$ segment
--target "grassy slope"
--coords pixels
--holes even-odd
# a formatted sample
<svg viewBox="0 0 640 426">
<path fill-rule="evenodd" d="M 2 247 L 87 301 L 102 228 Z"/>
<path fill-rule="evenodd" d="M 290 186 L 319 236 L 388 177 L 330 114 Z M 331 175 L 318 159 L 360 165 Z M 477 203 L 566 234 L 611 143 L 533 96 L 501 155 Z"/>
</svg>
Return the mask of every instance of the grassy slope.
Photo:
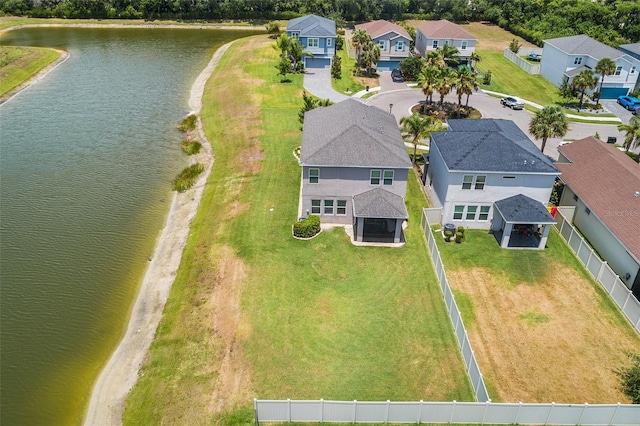
<svg viewBox="0 0 640 426">
<path fill-rule="evenodd" d="M 425 200 L 415 180 L 410 181 L 407 199 L 411 219 L 407 234 L 408 244 L 402 249 L 362 248 L 351 246 L 342 230 L 326 232 L 308 243 L 290 237 L 290 227 L 296 216 L 300 170 L 291 152 L 301 141 L 297 112 L 301 105 L 302 76 L 293 76 L 292 83 L 281 84 L 274 68 L 276 54 L 266 37 L 239 40 L 224 57 L 219 68 L 235 74 L 238 83 L 229 88 L 225 72 L 216 72 L 207 85 L 203 113 L 206 131 L 215 148 L 216 162 L 186 249 L 182 264 L 146 364 L 128 401 L 124 424 L 179 423 L 186 412 L 195 423 L 232 423 L 251 422 L 251 398 L 303 398 L 423 400 L 472 400 L 472 396 L 439 289 L 436 284 L 419 229 L 419 211 Z M 224 373 L 225 323 L 216 321 L 216 306 L 206 308 L 218 290 L 235 281 L 224 268 L 235 261 L 241 281 L 239 321 L 233 335 L 235 361 L 247 388 L 236 392 L 240 397 L 217 414 L 215 393 Z M 253 163 L 247 159 L 265 157 Z"/>
<path fill-rule="evenodd" d="M 57 59 L 61 53 L 51 49 L 31 47 L 22 47 L 0 46 L 0 98 L 31 78 L 39 71 Z"/>
<path fill-rule="evenodd" d="M 342 71 L 340 79 L 332 79 L 332 85 L 334 89 L 340 93 L 346 93 L 346 89 L 348 88 L 351 94 L 356 93 L 366 88 L 361 82 L 354 79 L 355 59 L 349 57 L 346 47 L 347 42 L 345 39 L 345 48 L 339 51 L 338 54 L 341 59 L 341 65 Z"/>
</svg>

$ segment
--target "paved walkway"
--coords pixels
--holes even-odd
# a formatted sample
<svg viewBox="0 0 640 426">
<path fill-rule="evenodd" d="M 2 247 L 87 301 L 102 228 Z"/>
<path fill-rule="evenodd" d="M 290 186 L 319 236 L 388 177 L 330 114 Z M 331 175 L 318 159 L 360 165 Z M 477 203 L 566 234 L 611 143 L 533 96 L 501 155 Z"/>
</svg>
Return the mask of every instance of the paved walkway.
<svg viewBox="0 0 640 426">
<path fill-rule="evenodd" d="M 331 85 L 331 78 L 330 69 L 307 68 L 305 71 L 303 84 L 306 91 L 319 98 L 324 99 L 328 99 L 335 103 L 343 101 L 350 98 L 350 97 L 340 93 L 334 90 Z"/>
</svg>

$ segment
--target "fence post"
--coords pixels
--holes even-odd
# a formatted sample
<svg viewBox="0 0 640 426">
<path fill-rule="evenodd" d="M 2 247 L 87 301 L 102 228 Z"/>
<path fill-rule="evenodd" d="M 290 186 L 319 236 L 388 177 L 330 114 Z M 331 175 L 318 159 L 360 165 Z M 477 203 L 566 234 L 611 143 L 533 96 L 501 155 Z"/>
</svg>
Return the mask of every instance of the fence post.
<svg viewBox="0 0 640 426">
<path fill-rule="evenodd" d="M 419 424 L 421 424 L 421 421 L 423 409 L 423 400 L 420 400 L 420 408 L 418 417 L 417 422 Z"/>
<path fill-rule="evenodd" d="M 624 311 L 629 300 L 632 294 L 632 292 L 631 291 L 627 289 L 627 296 L 624 303 L 622 304 L 621 309 L 623 311 Z"/>
<path fill-rule="evenodd" d="M 517 424 L 521 423 L 519 421 L 519 414 L 522 406 L 522 402 L 519 402 L 519 405 L 515 415 L 515 418 L 513 423 Z"/>
<path fill-rule="evenodd" d="M 547 417 L 545 421 L 545 425 L 549 423 L 549 420 L 551 416 L 551 414 L 555 405 L 555 402 L 552 402 L 549 408 L 549 411 Z"/>
<path fill-rule="evenodd" d="M 584 414 L 588 407 L 588 403 L 585 402 L 583 407 L 583 411 L 582 411 L 578 421 L 577 424 L 577 425 L 581 425 L 582 419 L 584 415 Z"/>
<path fill-rule="evenodd" d="M 482 420 L 481 424 L 483 424 L 485 423 L 485 419 L 489 408 L 490 401 L 485 401 L 485 409 Z M 477 395 L 476 398 L 477 400 Z"/>
<path fill-rule="evenodd" d="M 321 417 L 320 415 L 321 421 L 322 422 L 324 422 L 324 401 L 322 398 L 320 401 L 321 413 Z"/>
<path fill-rule="evenodd" d="M 602 280 L 602 275 L 606 266 L 604 265 L 608 263 L 604 260 L 603 260 L 600 265 L 600 267 L 597 274 L 596 280 L 601 283 L 602 283 L 601 278 Z M 613 286 L 612 287 L 613 289 Z M 609 293 L 610 295 L 610 292 Z"/>
<path fill-rule="evenodd" d="M 609 426 L 611 426 L 612 425 L 618 410 L 621 404 L 618 402 L 614 411 L 609 421 Z"/>
<path fill-rule="evenodd" d="M 389 414 L 390 404 L 390 400 L 387 400 L 386 408 L 385 423 L 388 423 L 389 421 Z"/>
<path fill-rule="evenodd" d="M 354 402 L 353 419 L 352 423 L 356 423 L 357 413 L 357 400 L 352 401 Z"/>
<path fill-rule="evenodd" d="M 452 423 L 456 408 L 456 400 L 453 400 L 452 403 L 452 410 L 450 418 L 449 423 Z"/>
<path fill-rule="evenodd" d="M 255 425 L 258 426 L 259 426 L 258 412 L 257 405 L 257 400 L 258 399 L 254 398 L 254 417 Z"/>
</svg>

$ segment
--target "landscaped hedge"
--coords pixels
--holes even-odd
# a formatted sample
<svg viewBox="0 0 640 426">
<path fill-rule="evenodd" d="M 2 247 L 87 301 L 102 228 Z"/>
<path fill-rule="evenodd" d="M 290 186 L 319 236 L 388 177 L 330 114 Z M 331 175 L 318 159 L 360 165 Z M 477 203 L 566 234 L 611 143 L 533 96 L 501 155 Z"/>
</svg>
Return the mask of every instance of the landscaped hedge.
<svg viewBox="0 0 640 426">
<path fill-rule="evenodd" d="M 319 216 L 313 215 L 309 215 L 307 218 L 301 221 L 294 223 L 293 228 L 293 236 L 300 238 L 310 238 L 314 236 L 320 232 L 320 220 Z"/>
</svg>

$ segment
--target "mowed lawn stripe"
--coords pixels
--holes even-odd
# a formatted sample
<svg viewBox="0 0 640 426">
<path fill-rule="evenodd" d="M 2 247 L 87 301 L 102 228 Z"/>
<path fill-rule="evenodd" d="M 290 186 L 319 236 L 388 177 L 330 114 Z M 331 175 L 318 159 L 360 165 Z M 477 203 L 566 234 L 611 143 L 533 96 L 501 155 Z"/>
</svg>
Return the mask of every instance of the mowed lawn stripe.
<svg viewBox="0 0 640 426">
<path fill-rule="evenodd" d="M 253 398 L 309 398 L 375 400 L 473 400 L 473 396 L 419 228 L 420 209 L 426 201 L 412 174 L 406 199 L 410 216 L 406 247 L 398 249 L 351 246 L 342 228 L 327 232 L 310 241 L 298 241 L 291 237 L 291 227 L 297 216 L 300 168 L 292 153 L 302 140 L 297 114 L 302 105 L 302 75 L 290 75 L 291 82 L 282 84 L 275 68 L 277 53 L 266 35 L 239 40 L 228 51 L 207 86 L 202 115 L 206 132 L 214 147 L 216 161 L 197 217 L 161 324 L 140 379 L 129 398 L 125 424 L 180 423 L 188 412 L 190 423 L 251 423 Z"/>
</svg>

